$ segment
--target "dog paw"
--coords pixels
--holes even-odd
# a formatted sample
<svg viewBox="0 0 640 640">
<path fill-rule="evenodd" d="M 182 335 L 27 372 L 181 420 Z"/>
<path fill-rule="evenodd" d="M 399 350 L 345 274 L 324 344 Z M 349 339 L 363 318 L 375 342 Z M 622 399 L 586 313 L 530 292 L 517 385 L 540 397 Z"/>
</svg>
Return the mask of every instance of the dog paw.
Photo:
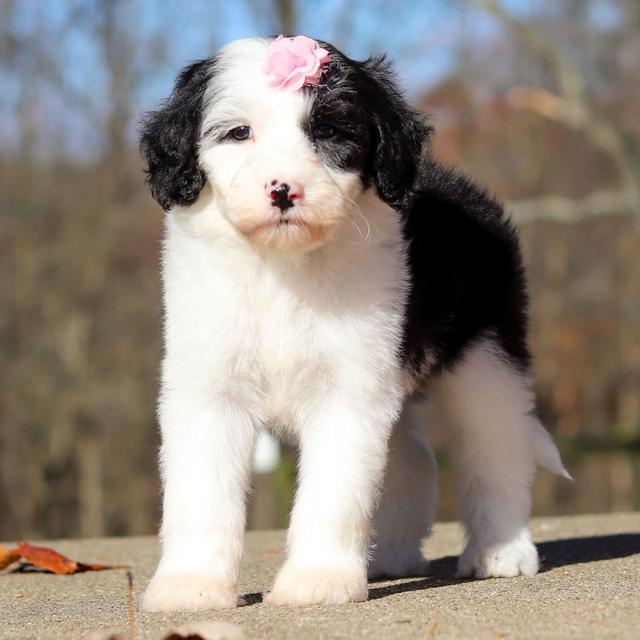
<svg viewBox="0 0 640 640">
<path fill-rule="evenodd" d="M 333 605 L 351 602 L 361 602 L 366 600 L 368 596 L 367 583 L 364 572 L 356 572 L 337 569 L 285 567 L 284 566 L 277 576 L 271 592 L 265 595 L 264 602 L 275 605 L 301 605 L 316 604 Z"/>
<path fill-rule="evenodd" d="M 369 579 L 412 577 L 419 577 L 427 575 L 429 566 L 429 561 L 424 558 L 420 549 L 416 549 L 410 552 L 404 550 L 385 550 L 381 548 L 375 548 L 373 557 L 368 566 L 368 575 Z"/>
<path fill-rule="evenodd" d="M 195 611 L 202 610 L 232 608 L 237 606 L 237 590 L 229 584 L 210 576 L 192 573 L 183 573 L 185 574 L 156 575 L 151 579 L 142 599 L 142 608 L 148 611 L 162 612 L 175 611 Z"/>
<path fill-rule="evenodd" d="M 457 577 L 466 577 L 474 575 L 479 578 L 500 577 L 514 577 L 520 575 L 533 575 L 538 572 L 539 564 L 537 549 L 528 537 L 523 537 L 507 543 L 480 546 L 470 543 L 459 558 L 457 573 Z"/>
</svg>

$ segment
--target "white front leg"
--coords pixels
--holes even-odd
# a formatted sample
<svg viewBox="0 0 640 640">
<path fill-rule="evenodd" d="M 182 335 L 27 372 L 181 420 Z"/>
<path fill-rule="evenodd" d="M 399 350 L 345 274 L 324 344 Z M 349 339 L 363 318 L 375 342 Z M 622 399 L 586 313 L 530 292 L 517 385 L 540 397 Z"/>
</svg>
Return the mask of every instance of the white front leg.
<svg viewBox="0 0 640 640">
<path fill-rule="evenodd" d="M 312 603 L 333 604 L 367 600 L 367 551 L 370 534 L 370 522 L 382 479 L 388 439 L 393 418 L 387 412 L 384 416 L 360 409 L 345 397 L 330 397 L 322 400 L 311 415 L 300 425 L 301 452 L 298 489 L 288 535 L 288 559 L 276 578 L 273 588 L 266 601 L 273 604 L 307 604 Z"/>
<path fill-rule="evenodd" d="M 161 469 L 163 484 L 163 518 L 161 530 L 162 558 L 144 596 L 144 609 L 158 611 L 209 609 L 233 607 L 237 604 L 237 586 L 245 523 L 245 498 L 248 485 L 254 426 L 251 416 L 228 397 L 187 390 L 171 390 L 162 395 L 160 407 L 160 420 L 162 432 Z"/>
</svg>

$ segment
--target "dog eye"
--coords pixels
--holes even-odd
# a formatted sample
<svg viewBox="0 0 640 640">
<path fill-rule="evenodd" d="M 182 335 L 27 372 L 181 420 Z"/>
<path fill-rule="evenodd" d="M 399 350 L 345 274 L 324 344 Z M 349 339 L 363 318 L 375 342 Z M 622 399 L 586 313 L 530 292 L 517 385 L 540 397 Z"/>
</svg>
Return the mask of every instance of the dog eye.
<svg viewBox="0 0 640 640">
<path fill-rule="evenodd" d="M 335 128 L 331 125 L 326 123 L 319 123 L 314 127 L 313 131 L 313 135 L 314 139 L 327 139 L 331 138 L 335 136 L 336 132 Z"/>
<path fill-rule="evenodd" d="M 228 136 L 237 141 L 243 141 L 249 139 L 253 137 L 253 132 L 250 126 L 246 125 L 241 125 L 243 126 L 236 127 L 229 132 Z"/>
</svg>

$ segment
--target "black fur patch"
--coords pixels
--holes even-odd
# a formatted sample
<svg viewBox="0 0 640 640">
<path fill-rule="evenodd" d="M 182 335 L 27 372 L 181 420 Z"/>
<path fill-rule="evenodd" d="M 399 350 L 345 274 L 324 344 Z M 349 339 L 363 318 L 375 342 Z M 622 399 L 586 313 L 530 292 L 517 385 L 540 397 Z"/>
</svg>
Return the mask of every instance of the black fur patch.
<svg viewBox="0 0 640 640">
<path fill-rule="evenodd" d="M 301 125 L 325 164 L 336 169 L 362 174 L 366 187 L 371 183 L 364 175 L 372 143 L 371 120 L 359 97 L 356 82 L 357 71 L 348 59 L 341 59 L 332 49 L 332 61 L 323 75 L 322 84 L 304 89 L 312 97 L 311 110 L 307 119 Z M 335 136 L 329 139 L 314 140 L 313 131 L 314 127 L 322 123 L 332 125 L 336 131 Z"/>
<path fill-rule="evenodd" d="M 366 171 L 372 176 L 378 197 L 396 209 L 405 207 L 412 197 L 412 188 L 419 174 L 423 150 L 428 142 L 432 129 L 426 122 L 426 116 L 420 114 L 411 108 L 396 85 L 395 75 L 392 71 L 390 63 L 383 56 L 367 60 L 362 66 L 363 85 L 360 94 L 370 114 L 374 127 L 374 142 Z"/>
<path fill-rule="evenodd" d="M 411 282 L 404 329 L 403 356 L 405 366 L 418 381 L 455 365 L 474 342 L 483 337 L 492 337 L 514 366 L 525 371 L 530 364 L 526 338 L 527 292 L 517 234 L 499 203 L 467 179 L 423 156 L 432 131 L 424 117 L 413 110 L 404 99 L 388 63 L 383 56 L 362 62 L 352 61 L 326 43 L 321 44 L 330 51 L 331 60 L 319 86 L 309 88 L 316 94 L 306 131 L 317 122 L 327 121 L 336 124 L 341 133 L 333 139 L 317 143 L 319 152 L 327 162 L 341 168 L 361 171 L 365 184 L 373 184 L 379 197 L 403 215 Z"/>
<path fill-rule="evenodd" d="M 333 139 L 315 141 L 318 151 L 328 165 L 341 169 L 361 172 L 364 185 L 373 184 L 380 198 L 394 208 L 402 208 L 410 200 L 412 187 L 418 175 L 423 150 L 431 132 L 425 117 L 410 107 L 397 87 L 391 66 L 383 56 L 360 62 L 348 58 L 328 43 L 320 44 L 330 52 L 330 61 L 319 85 L 304 89 L 313 93 L 312 109 L 308 119 L 303 125 L 311 140 L 313 127 L 318 123 L 329 122 L 337 128 L 337 134 Z"/>
<path fill-rule="evenodd" d="M 197 62 L 184 69 L 178 78 L 172 94 L 162 109 L 147 113 L 142 122 L 140 140 L 141 152 L 147 165 L 146 174 L 146 181 L 154 198 L 166 211 L 177 205 L 190 205 L 196 200 L 205 183 L 206 177 L 198 163 L 198 145 L 204 107 L 204 97 L 208 83 L 212 76 L 215 64 L 215 57 Z"/>
<path fill-rule="evenodd" d="M 359 173 L 365 186 L 373 185 L 380 198 L 402 214 L 411 284 L 406 312 L 402 356 L 405 367 L 418 381 L 455 365 L 478 339 L 491 336 L 513 364 L 524 371 L 530 366 L 526 338 L 527 290 L 517 234 L 499 203 L 467 179 L 423 156 L 431 131 L 425 120 L 406 103 L 385 58 L 373 58 L 363 62 L 352 61 L 326 42 L 321 45 L 329 50 L 331 58 L 320 85 L 304 88 L 312 97 L 311 112 L 302 126 L 312 140 L 314 127 L 323 122 L 335 126 L 336 136 L 313 141 L 322 160 L 335 168 Z M 142 124 L 141 149 L 148 166 L 147 181 L 154 197 L 164 209 L 194 203 L 206 180 L 198 161 L 198 145 L 206 90 L 215 68 L 215 58 L 194 63 L 181 74 L 170 98 L 162 109 L 148 114 Z"/>
<path fill-rule="evenodd" d="M 431 161 L 426 161 L 413 200 L 405 212 L 405 235 L 408 242 L 408 262 L 411 274 L 411 285 L 405 325 L 404 356 L 406 368 L 418 379 L 454 365 L 474 342 L 485 336 L 493 338 L 513 364 L 523 371 L 530 365 L 526 340 L 527 292 L 517 233 L 499 204 L 467 179 Z"/>
</svg>

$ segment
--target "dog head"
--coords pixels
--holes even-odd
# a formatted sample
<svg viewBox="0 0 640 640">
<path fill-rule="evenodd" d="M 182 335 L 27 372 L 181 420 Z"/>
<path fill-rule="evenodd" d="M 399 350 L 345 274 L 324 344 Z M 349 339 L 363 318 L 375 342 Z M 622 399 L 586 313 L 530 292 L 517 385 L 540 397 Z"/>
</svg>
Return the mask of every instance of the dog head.
<svg viewBox="0 0 640 640">
<path fill-rule="evenodd" d="M 192 64 L 181 73 L 170 98 L 162 109 L 148 114 L 142 122 L 141 147 L 147 166 L 147 181 L 153 196 L 165 210 L 193 205 L 208 183 L 216 211 L 253 244 L 274 249 L 307 250 L 323 243 L 354 211 L 356 197 L 373 185 L 379 198 L 394 208 L 402 209 L 410 198 L 424 145 L 431 131 L 424 119 L 409 107 L 396 85 L 394 76 L 384 56 L 360 62 L 351 60 L 328 44 L 320 43 L 329 55 L 317 82 L 294 91 L 273 87 L 265 70 L 272 40 L 253 38 L 232 42 L 212 58 Z"/>
</svg>

